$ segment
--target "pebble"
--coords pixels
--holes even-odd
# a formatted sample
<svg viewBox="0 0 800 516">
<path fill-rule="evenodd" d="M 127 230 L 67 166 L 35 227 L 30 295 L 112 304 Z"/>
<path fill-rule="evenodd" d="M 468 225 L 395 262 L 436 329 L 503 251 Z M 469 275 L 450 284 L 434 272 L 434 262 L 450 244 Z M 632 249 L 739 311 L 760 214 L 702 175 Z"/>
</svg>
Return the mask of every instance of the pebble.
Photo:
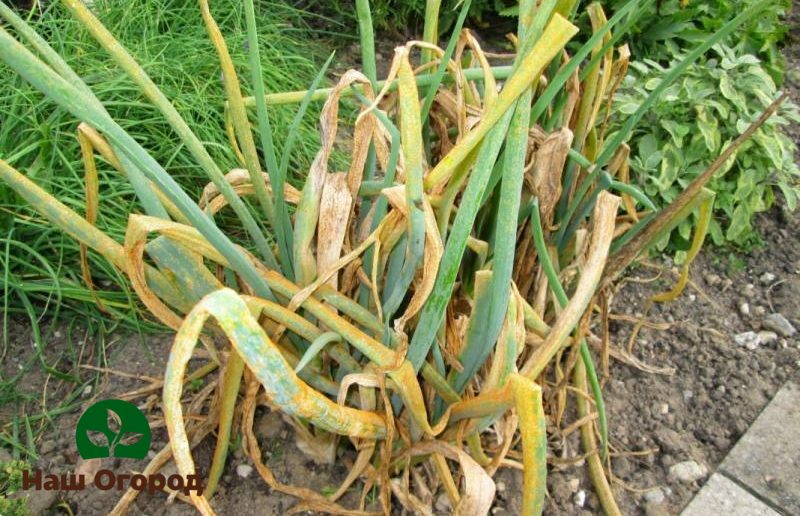
<svg viewBox="0 0 800 516">
<path fill-rule="evenodd" d="M 759 279 L 760 280 L 762 284 L 769 284 L 773 282 L 776 278 L 776 275 L 770 272 L 766 272 L 760 276 Z"/>
<path fill-rule="evenodd" d="M 656 488 L 646 492 L 644 495 L 644 500 L 649 503 L 653 503 L 658 504 L 663 503 L 665 499 L 665 494 L 661 488 Z"/>
<path fill-rule="evenodd" d="M 772 313 L 767 316 L 764 321 L 764 327 L 777 333 L 784 337 L 791 337 L 797 333 L 797 331 L 791 323 L 780 313 Z"/>
<path fill-rule="evenodd" d="M 691 483 L 704 477 L 707 473 L 706 467 L 694 461 L 689 460 L 675 464 L 669 468 L 669 477 L 684 483 Z"/>
<path fill-rule="evenodd" d="M 236 468 L 236 472 L 239 477 L 244 478 L 245 478 L 249 477 L 253 470 L 252 466 L 251 466 L 247 464 L 239 464 Z"/>
<path fill-rule="evenodd" d="M 705 281 L 708 285 L 712 286 L 718 284 L 721 280 L 720 276 L 716 274 L 712 273 L 705 275 Z"/>
<path fill-rule="evenodd" d="M 497 492 L 504 492 L 506 489 L 506 484 L 502 481 L 498 481 L 496 484 L 496 488 Z"/>
<path fill-rule="evenodd" d="M 746 284 L 744 288 L 743 294 L 746 298 L 750 299 L 754 297 L 756 292 L 755 291 L 755 286 L 752 284 Z"/>
<path fill-rule="evenodd" d="M 758 334 L 758 339 L 760 343 L 766 345 L 774 343 L 778 340 L 778 336 L 775 332 L 769 331 L 759 331 Z"/>
<path fill-rule="evenodd" d="M 696 299 L 696 295 L 694 294 L 689 294 L 688 297 L 689 302 L 694 302 Z"/>
<path fill-rule="evenodd" d="M 684 401 L 688 402 L 689 401 L 693 399 L 694 395 L 693 391 L 689 390 L 685 390 L 684 389 L 683 394 Z"/>
<path fill-rule="evenodd" d="M 662 403 L 664 404 L 659 405 L 659 413 L 663 415 L 665 415 L 669 413 L 669 405 L 666 403 Z"/>
<path fill-rule="evenodd" d="M 83 389 L 82 394 L 85 397 L 90 395 L 92 391 L 92 386 L 90 385 L 88 385 Z"/>
<path fill-rule="evenodd" d="M 586 491 L 582 490 L 580 490 L 574 495 L 573 500 L 576 506 L 581 507 L 585 506 L 586 498 Z"/>
<path fill-rule="evenodd" d="M 756 306 L 753 311 L 755 315 L 760 317 L 765 315 L 766 311 L 765 307 L 761 306 Z"/>
<path fill-rule="evenodd" d="M 741 315 L 745 316 L 749 316 L 751 312 L 749 303 L 744 302 L 746 303 L 741 303 L 739 306 L 739 311 Z"/>
<path fill-rule="evenodd" d="M 756 332 L 752 331 L 748 331 L 735 335 L 734 338 L 735 343 L 739 346 L 743 346 L 750 350 L 755 350 L 760 344 L 759 336 Z"/>
</svg>

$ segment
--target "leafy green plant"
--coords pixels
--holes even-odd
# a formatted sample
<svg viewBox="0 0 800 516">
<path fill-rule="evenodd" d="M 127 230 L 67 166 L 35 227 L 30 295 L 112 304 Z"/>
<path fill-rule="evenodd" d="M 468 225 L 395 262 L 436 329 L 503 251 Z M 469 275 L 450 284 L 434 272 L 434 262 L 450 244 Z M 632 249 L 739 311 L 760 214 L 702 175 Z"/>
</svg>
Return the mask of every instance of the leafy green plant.
<svg viewBox="0 0 800 516">
<path fill-rule="evenodd" d="M 2 495 L 0 495 L 0 514 L 7 516 L 27 516 L 30 514 L 24 498 L 16 498 L 12 499 Z"/>
<path fill-rule="evenodd" d="M 12 494 L 21 489 L 23 475 L 23 471 L 29 469 L 30 465 L 21 460 L 8 460 L 10 461 L 0 462 L 0 492 L 4 494 Z"/>
<path fill-rule="evenodd" d="M 634 60 L 650 59 L 665 64 L 680 56 L 687 49 L 701 42 L 719 30 L 727 20 L 742 10 L 756 3 L 756 0 L 724 0 L 706 1 L 665 0 L 658 2 L 649 2 L 643 6 L 644 11 L 631 28 L 631 43 Z M 779 45 L 786 35 L 789 25 L 782 19 L 791 9 L 791 0 L 771 0 L 762 7 L 758 17 L 744 25 L 741 29 L 721 42 L 734 50 L 737 55 L 752 54 L 759 58 L 766 70 L 778 84 L 782 83 L 785 65 Z M 625 4 L 624 0 L 604 0 L 603 4 L 613 11 Z"/>
<path fill-rule="evenodd" d="M 29 513 L 26 503 L 25 497 L 10 498 L 9 496 L 15 493 L 21 489 L 23 472 L 31 467 L 29 464 L 21 460 L 11 460 L 0 462 L 0 514 L 10 516 L 27 516 Z"/>
<path fill-rule="evenodd" d="M 713 157 L 720 153 L 777 95 L 776 85 L 755 56 L 738 54 L 734 49 L 717 44 L 710 56 L 691 66 L 680 79 L 668 88 L 634 131 L 632 137 L 631 166 L 638 184 L 661 205 L 671 203 L 688 183 L 707 167 Z M 778 115 L 769 120 L 726 164 L 709 186 L 716 194 L 715 208 L 718 216 L 712 221 L 710 232 L 715 243 L 721 244 L 727 241 L 740 245 L 751 243 L 754 237 L 751 225 L 753 214 L 770 208 L 775 198 L 774 190 L 780 190 L 789 209 L 795 209 L 800 193 L 800 171 L 795 163 L 795 145 L 781 130 L 788 121 L 799 121 L 797 107 L 787 101 Z M 671 68 L 650 60 L 631 63 L 631 73 L 625 80 L 615 101 L 619 124 L 640 105 Z M 687 242 L 693 222 L 687 220 L 679 226 L 672 243 Z"/>
</svg>

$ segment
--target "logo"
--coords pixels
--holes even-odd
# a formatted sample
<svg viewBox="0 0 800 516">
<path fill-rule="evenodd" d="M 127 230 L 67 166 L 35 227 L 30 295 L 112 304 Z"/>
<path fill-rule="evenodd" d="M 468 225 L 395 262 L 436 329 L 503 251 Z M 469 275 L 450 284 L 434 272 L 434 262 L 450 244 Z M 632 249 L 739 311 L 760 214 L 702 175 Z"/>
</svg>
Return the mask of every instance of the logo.
<svg viewBox="0 0 800 516">
<path fill-rule="evenodd" d="M 110 458 L 145 459 L 152 441 L 150 427 L 145 415 L 134 405 L 124 400 L 110 399 L 100 401 L 90 406 L 81 416 L 76 427 L 76 444 L 79 454 L 84 460 Z M 166 476 L 160 473 L 147 475 L 139 474 L 116 473 L 108 469 L 100 469 L 91 479 L 82 473 L 46 473 L 41 469 L 27 470 L 22 471 L 22 490 L 67 491 L 82 491 L 90 484 L 102 491 L 114 489 L 121 491 L 131 489 L 152 495 L 166 490 L 179 491 L 188 497 L 192 491 L 202 496 L 203 486 L 200 478 L 196 473 L 184 477 L 177 474 Z"/>
<path fill-rule="evenodd" d="M 81 457 L 85 460 L 110 457 L 117 458 L 144 459 L 147 455 L 151 441 L 151 433 L 148 421 L 145 416 L 136 406 L 129 402 L 116 399 L 109 399 L 97 402 L 88 408 L 82 415 L 78 422 L 76 429 L 76 446 Z"/>
</svg>

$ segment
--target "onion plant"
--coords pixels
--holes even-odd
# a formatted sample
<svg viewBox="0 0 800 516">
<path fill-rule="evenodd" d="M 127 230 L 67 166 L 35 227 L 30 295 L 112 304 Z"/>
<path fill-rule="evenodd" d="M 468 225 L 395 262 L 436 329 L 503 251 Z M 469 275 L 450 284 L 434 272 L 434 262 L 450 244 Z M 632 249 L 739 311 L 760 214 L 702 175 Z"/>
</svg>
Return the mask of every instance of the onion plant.
<svg viewBox="0 0 800 516">
<path fill-rule="evenodd" d="M 258 60 L 253 0 L 244 0 L 251 53 L 250 93 L 245 90 L 206 0 L 199 0 L 199 14 L 217 51 L 227 93 L 227 135 L 242 168 L 222 171 L 167 97 L 80 0 L 63 1 L 175 130 L 175 144 L 187 147 L 211 182 L 202 192 L 185 192 L 132 134 L 119 126 L 83 79 L 75 74 L 45 41 L 7 8 L 0 10 L 9 27 L 0 27 L 0 59 L 77 118 L 86 172 L 87 213 L 77 214 L 1 159 L 0 178 L 55 225 L 125 274 L 141 300 L 158 320 L 177 331 L 165 374 L 162 407 L 171 443 L 146 468 L 152 474 L 172 459 L 181 475 L 196 474 L 191 448 L 216 430 L 216 446 L 204 490 L 187 498 L 202 514 L 213 514 L 213 495 L 225 463 L 231 434 L 241 431 L 245 451 L 266 484 L 302 499 L 296 509 L 346 513 L 350 510 L 337 500 L 361 478 L 364 492 L 377 487 L 382 511 L 390 513 L 393 501 L 408 510 L 430 513 L 435 490 L 441 488 L 459 514 L 487 514 L 495 494 L 492 477 L 501 466 L 523 470 L 523 513 L 542 513 L 549 437 L 564 437 L 568 404 L 574 401 L 591 478 L 606 513 L 619 514 L 606 477 L 611 451 L 600 380 L 613 347 L 607 336 L 595 337 L 596 306 L 619 273 L 662 232 L 698 206 L 706 219 L 713 196 L 702 188 L 714 170 L 700 176 L 676 204 L 660 212 L 628 178 L 626 136 L 639 112 L 615 135 L 605 134 L 613 94 L 626 73 L 629 53 L 620 39 L 644 2 L 633 0 L 608 19 L 597 3 L 586 8 L 593 32 L 576 44 L 575 0 L 522 0 L 512 62 L 485 53 L 471 32 L 461 30 L 468 2 L 445 49 L 439 47 L 435 16 L 439 2 L 430 1 L 425 39 L 397 47 L 388 78 L 377 82 L 368 1 L 357 1 L 366 74 L 349 70 L 332 89 L 266 95 Z M 328 496 L 279 482 L 264 464 L 252 424 L 257 406 L 280 411 L 318 461 L 334 461 L 338 447 L 353 447 L 358 454 L 342 487 Z M 285 182 L 289 158 L 273 145 L 277 137 L 292 141 L 295 135 L 273 135 L 268 115 L 273 104 L 300 101 L 299 116 L 316 99 L 325 99 L 319 123 L 321 144 L 300 191 Z M 99 154 L 133 184 L 141 210 L 130 214 L 124 242 L 115 241 L 92 225 L 94 213 L 105 208 L 98 199 L 95 154 Z M 348 135 L 350 160 L 345 170 L 330 170 L 342 108 L 358 111 Z M 245 233 L 227 232 L 217 215 L 230 208 Z M 182 386 L 200 374 L 210 375 L 208 388 L 190 396 Z M 758 11 L 757 3 L 722 28 L 723 36 Z M 130 490 L 113 511 L 123 513 L 137 493 Z M 699 226 L 691 256 L 700 248 L 707 226 Z M 189 374 L 190 359 L 207 362 Z M 689 58 L 695 58 L 714 42 L 705 42 Z M 678 295 L 682 283 L 663 299 Z"/>
</svg>

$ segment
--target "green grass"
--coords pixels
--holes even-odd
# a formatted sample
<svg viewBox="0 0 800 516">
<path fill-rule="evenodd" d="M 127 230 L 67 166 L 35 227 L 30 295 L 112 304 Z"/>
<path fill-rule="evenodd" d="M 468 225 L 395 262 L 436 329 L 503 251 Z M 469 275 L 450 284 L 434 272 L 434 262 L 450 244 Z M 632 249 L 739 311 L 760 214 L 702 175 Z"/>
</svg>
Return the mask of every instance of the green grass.
<svg viewBox="0 0 800 516">
<path fill-rule="evenodd" d="M 223 171 L 239 166 L 223 131 L 224 90 L 216 53 L 207 38 L 196 1 L 145 0 L 138 9 L 118 8 L 119 2 L 100 0 L 94 3 L 93 11 L 140 63 L 195 131 Z M 31 20 L 33 28 L 41 33 L 100 97 L 113 118 L 145 144 L 150 154 L 195 198 L 208 180 L 190 155 L 177 144 L 178 139 L 164 119 L 71 16 L 57 5 Z M 94 307 L 82 302 L 92 298 L 80 278 L 77 246 L 59 234 L 4 187 L 0 185 L 0 230 L 7 240 L 0 243 L 0 264 L 6 273 L 1 279 L 4 313 L 22 312 L 30 316 L 21 297 L 25 294 L 36 307 L 50 306 L 49 314 L 56 315 L 63 304 L 89 316 L 100 315 Z M 78 143 L 75 139 L 76 120 L 27 85 L 4 66 L 0 66 L 0 155 L 78 212 L 83 213 L 83 174 Z M 267 92 L 303 89 L 312 81 L 324 56 L 317 55 L 306 43 L 310 35 L 298 11 L 283 3 L 256 2 L 263 79 Z M 131 185 L 99 158 L 101 202 L 97 226 L 121 242 L 129 211 L 139 211 Z M 113 314 L 130 325 L 135 322 L 129 312 L 133 298 L 125 287 L 126 281 L 105 261 L 90 253 L 94 279 Z M 214 3 L 214 13 L 227 37 L 234 62 L 240 70 L 247 66 L 245 16 L 240 2 L 225 0 Z M 303 176 L 318 146 L 316 111 L 308 113 L 300 126 L 288 167 L 290 183 Z M 278 106 L 269 111 L 278 149 L 295 113 L 296 106 Z M 244 91 L 253 91 L 245 82 Z M 24 241 L 30 249 L 21 248 Z"/>
</svg>

